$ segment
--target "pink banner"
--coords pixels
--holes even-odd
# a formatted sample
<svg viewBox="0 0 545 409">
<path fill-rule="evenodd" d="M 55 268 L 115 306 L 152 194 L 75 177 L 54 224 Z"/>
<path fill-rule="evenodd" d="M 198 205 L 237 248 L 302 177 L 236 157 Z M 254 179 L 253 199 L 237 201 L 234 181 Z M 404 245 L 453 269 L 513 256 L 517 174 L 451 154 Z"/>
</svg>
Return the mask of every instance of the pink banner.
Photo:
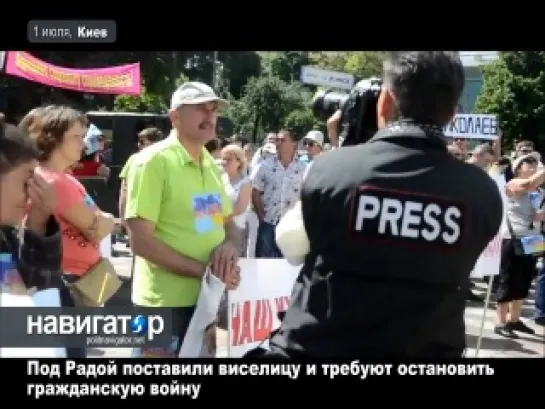
<svg viewBox="0 0 545 409">
<path fill-rule="evenodd" d="M 138 95 L 141 89 L 140 72 L 140 64 L 138 63 L 107 68 L 93 69 L 73 69 L 55 66 L 34 57 L 28 53 L 20 51 L 9 51 L 7 55 L 5 73 L 50 86 L 90 93 L 117 94 L 125 94 Z"/>
</svg>

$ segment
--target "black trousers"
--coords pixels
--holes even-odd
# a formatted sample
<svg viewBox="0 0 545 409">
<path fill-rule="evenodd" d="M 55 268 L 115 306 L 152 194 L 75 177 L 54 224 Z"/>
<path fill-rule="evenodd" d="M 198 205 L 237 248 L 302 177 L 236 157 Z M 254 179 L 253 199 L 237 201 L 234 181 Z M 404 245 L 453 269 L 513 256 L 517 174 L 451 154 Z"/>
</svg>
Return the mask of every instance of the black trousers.
<svg viewBox="0 0 545 409">
<path fill-rule="evenodd" d="M 62 283 L 59 288 L 61 305 L 63 307 L 75 307 L 75 305 L 71 295 L 67 287 Z M 66 348 L 67 359 L 82 359 L 86 358 L 86 348 L 74 348 Z"/>
<path fill-rule="evenodd" d="M 515 254 L 514 246 L 510 239 L 504 239 L 502 242 L 500 271 L 498 279 L 497 303 L 505 303 L 517 300 L 522 300 L 527 298 L 530 290 L 532 281 L 537 274 L 536 263 L 536 257 L 529 255 L 521 255 Z"/>
</svg>

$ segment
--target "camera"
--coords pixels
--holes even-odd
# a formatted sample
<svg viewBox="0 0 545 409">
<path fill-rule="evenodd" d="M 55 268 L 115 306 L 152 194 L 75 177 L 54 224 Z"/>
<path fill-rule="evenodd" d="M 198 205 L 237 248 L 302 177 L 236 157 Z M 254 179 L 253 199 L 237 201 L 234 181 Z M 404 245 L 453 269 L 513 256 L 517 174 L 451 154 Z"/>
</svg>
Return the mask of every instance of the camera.
<svg viewBox="0 0 545 409">
<path fill-rule="evenodd" d="M 348 94 L 332 90 L 320 91 L 316 94 L 313 100 L 312 109 L 315 116 L 322 120 L 326 120 L 337 110 L 341 110 L 342 114 L 339 124 L 339 140 L 342 146 L 348 146 L 355 145 L 367 142 L 376 132 L 378 128 L 376 108 L 382 85 L 382 80 L 376 77 L 372 77 L 359 81 Z"/>
</svg>

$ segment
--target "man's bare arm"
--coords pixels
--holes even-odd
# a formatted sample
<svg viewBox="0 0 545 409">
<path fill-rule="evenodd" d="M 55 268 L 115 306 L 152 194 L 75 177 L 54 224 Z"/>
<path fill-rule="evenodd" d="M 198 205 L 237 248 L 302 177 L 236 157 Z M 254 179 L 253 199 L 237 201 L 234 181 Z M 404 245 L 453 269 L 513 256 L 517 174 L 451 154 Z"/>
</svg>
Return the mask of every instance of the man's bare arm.
<svg viewBox="0 0 545 409">
<path fill-rule="evenodd" d="M 226 238 L 225 240 L 231 242 L 234 246 L 238 248 L 240 246 L 242 239 L 240 232 L 240 231 L 236 226 L 232 219 L 227 219 L 224 225 L 225 230 Z"/>
<path fill-rule="evenodd" d="M 545 168 L 541 167 L 536 172 L 533 176 L 529 178 L 529 181 L 530 189 L 535 189 L 545 183 Z"/>
<path fill-rule="evenodd" d="M 119 215 L 121 220 L 124 225 L 125 223 L 125 211 L 127 199 L 127 184 L 125 179 L 121 179 L 121 184 L 119 198 L 118 205 Z"/>
<path fill-rule="evenodd" d="M 252 190 L 252 201 L 254 208 L 259 220 L 262 221 L 264 218 L 264 207 L 262 201 L 262 196 L 260 191 L 254 188 Z"/>
<path fill-rule="evenodd" d="M 181 254 L 160 240 L 155 237 L 155 224 L 147 220 L 136 218 L 132 218 L 126 221 L 130 232 L 132 249 L 135 254 L 173 273 L 185 276 L 198 278 L 202 277 L 206 269 L 205 265 L 191 258 Z"/>
<path fill-rule="evenodd" d="M 506 186 L 506 192 L 509 194 L 519 194 L 532 191 L 536 189 L 544 183 L 545 183 L 545 168 L 538 168 L 537 172 L 529 178 L 524 179 L 516 178 L 509 181 Z"/>
</svg>

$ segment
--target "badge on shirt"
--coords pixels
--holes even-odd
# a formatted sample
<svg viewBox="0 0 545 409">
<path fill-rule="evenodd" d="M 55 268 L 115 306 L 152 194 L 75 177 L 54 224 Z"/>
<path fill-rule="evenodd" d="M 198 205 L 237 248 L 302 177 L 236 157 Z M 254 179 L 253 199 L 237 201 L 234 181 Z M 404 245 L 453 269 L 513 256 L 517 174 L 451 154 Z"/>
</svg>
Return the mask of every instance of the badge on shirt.
<svg viewBox="0 0 545 409">
<path fill-rule="evenodd" d="M 94 207 L 96 206 L 94 201 L 89 194 L 86 194 L 84 198 L 84 202 L 86 206 L 90 207 Z"/>
<path fill-rule="evenodd" d="M 529 192 L 528 195 L 529 198 L 533 208 L 535 209 L 533 210 L 538 210 L 540 209 L 541 201 L 541 196 L 540 192 L 536 191 L 532 192 Z"/>
<path fill-rule="evenodd" d="M 222 229 L 224 221 L 222 212 L 221 199 L 219 194 L 200 194 L 192 197 L 192 206 L 194 213 L 194 219 L 195 231 L 199 234 L 205 234 L 217 230 Z"/>
</svg>

